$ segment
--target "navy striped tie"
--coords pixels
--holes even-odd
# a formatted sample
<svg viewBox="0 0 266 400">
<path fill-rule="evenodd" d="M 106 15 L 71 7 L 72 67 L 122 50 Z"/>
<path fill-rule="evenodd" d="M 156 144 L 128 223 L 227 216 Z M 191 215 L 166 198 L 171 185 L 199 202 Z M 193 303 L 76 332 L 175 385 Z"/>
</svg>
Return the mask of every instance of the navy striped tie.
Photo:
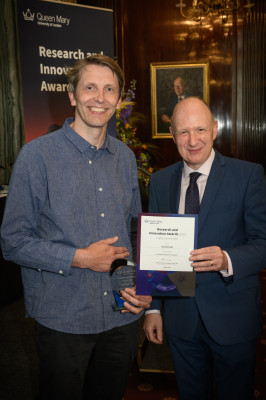
<svg viewBox="0 0 266 400">
<path fill-rule="evenodd" d="M 185 205 L 185 214 L 198 214 L 200 209 L 199 192 L 197 182 L 197 180 L 201 174 L 197 172 L 192 172 L 194 173 L 190 173 L 190 183 L 188 187 L 186 192 Z"/>
</svg>

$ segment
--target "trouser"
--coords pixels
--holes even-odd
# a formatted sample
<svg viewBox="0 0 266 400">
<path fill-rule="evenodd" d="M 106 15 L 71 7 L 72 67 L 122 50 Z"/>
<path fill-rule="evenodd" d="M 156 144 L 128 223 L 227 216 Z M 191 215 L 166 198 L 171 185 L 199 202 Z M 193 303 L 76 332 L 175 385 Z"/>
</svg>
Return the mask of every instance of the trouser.
<svg viewBox="0 0 266 400">
<path fill-rule="evenodd" d="M 132 363 L 137 352 L 139 340 L 139 320 L 130 324 L 97 334 L 71 334 L 53 330 L 36 323 L 35 335 L 40 368 L 39 389 L 39 400 L 121 400 L 125 391 Z"/>
<path fill-rule="evenodd" d="M 213 341 L 206 331 L 201 320 L 200 322 L 195 337 L 189 341 L 182 340 L 172 335 L 166 334 L 173 360 L 178 387 L 180 400 L 254 400 L 254 376 L 256 357 L 257 340 L 253 340 L 245 343 L 230 345 L 220 345 Z"/>
</svg>

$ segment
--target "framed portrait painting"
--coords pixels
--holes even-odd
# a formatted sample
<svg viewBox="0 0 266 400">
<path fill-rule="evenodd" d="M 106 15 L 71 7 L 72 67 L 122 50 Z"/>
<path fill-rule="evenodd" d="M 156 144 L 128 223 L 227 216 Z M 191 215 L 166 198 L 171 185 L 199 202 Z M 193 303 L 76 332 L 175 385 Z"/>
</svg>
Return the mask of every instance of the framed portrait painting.
<svg viewBox="0 0 266 400">
<path fill-rule="evenodd" d="M 151 83 L 151 99 L 152 131 L 152 138 L 172 138 L 169 129 L 171 116 L 175 105 L 185 97 L 194 96 L 199 96 L 209 103 L 209 62 L 204 63 L 150 63 Z"/>
</svg>

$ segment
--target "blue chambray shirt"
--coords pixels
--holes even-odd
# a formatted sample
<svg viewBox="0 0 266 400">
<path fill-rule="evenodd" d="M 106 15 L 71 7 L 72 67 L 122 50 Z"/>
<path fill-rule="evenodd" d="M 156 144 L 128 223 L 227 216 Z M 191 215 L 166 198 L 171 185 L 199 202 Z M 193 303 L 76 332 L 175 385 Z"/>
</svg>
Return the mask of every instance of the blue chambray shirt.
<svg viewBox="0 0 266 400">
<path fill-rule="evenodd" d="M 26 316 L 31 316 L 44 326 L 64 332 L 84 334 L 99 333 L 134 321 L 140 317 L 129 313 L 123 314 L 113 311 L 114 298 L 111 290 L 109 274 L 71 267 L 72 261 L 77 248 L 84 248 L 97 241 L 118 235 L 119 239 L 115 246 L 124 246 L 132 253 L 130 239 L 131 229 L 136 223 L 137 215 L 141 210 L 135 155 L 124 143 L 108 135 L 101 149 L 97 150 L 74 131 L 70 126 L 73 119 L 67 119 L 60 130 L 38 138 L 23 146 L 17 158 L 11 179 L 1 231 L 1 241 L 3 254 L 5 258 L 21 265 L 26 311 Z"/>
</svg>

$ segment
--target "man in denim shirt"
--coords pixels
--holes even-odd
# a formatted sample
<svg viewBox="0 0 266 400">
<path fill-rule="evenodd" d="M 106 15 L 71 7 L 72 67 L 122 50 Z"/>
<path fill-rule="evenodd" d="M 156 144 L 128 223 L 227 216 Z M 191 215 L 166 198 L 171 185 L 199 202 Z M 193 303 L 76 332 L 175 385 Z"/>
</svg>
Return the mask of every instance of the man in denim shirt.
<svg viewBox="0 0 266 400">
<path fill-rule="evenodd" d="M 1 232 L 3 256 L 21 266 L 25 297 L 26 315 L 36 319 L 36 341 L 40 364 L 40 400 L 74 400 L 90 399 L 121 400 L 125 390 L 128 376 L 138 345 L 139 320 L 142 310 L 149 307 L 150 297 L 136 296 L 134 289 L 128 288 L 123 291 L 126 311 L 115 312 L 112 307 L 114 300 L 110 282 L 109 272 L 111 263 L 118 258 L 132 258 L 130 239 L 131 229 L 141 208 L 135 156 L 125 144 L 107 134 L 107 123 L 120 105 L 124 86 L 124 78 L 120 67 L 111 58 L 101 55 L 96 55 L 77 62 L 68 72 L 70 102 L 75 109 L 75 119 L 67 119 L 60 130 L 31 141 L 23 147 L 16 161 L 11 180 Z"/>
</svg>

